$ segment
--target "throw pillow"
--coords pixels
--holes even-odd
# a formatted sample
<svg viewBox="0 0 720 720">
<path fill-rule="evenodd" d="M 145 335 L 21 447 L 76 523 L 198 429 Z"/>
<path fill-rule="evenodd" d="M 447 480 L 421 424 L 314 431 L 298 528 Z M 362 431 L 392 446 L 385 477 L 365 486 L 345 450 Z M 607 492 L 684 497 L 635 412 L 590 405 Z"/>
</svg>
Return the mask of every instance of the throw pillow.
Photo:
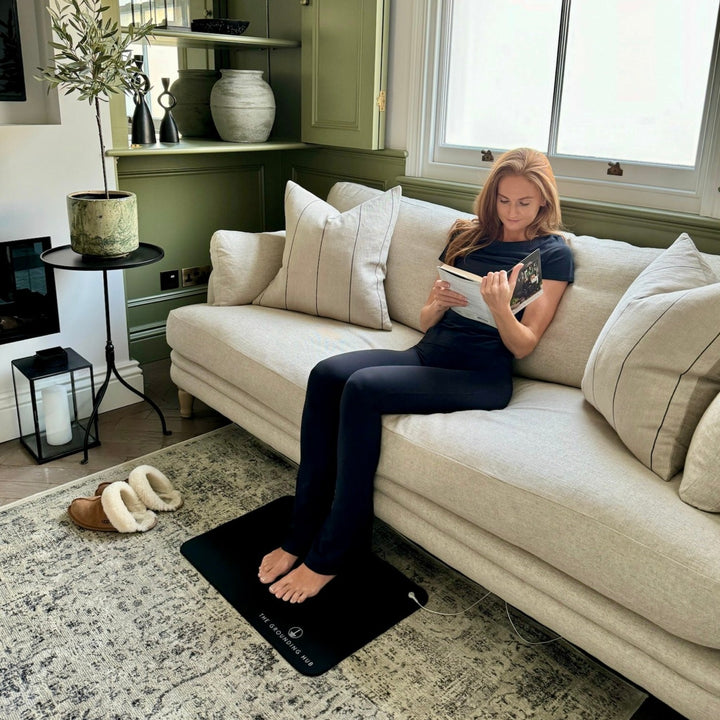
<svg viewBox="0 0 720 720">
<path fill-rule="evenodd" d="M 713 401 L 703 415 L 692 437 L 686 460 L 682 479 L 679 490 L 680 496 L 683 501 L 700 509 L 711 512 L 720 512 L 720 394 Z"/>
<path fill-rule="evenodd" d="M 391 328 L 384 288 L 388 251 L 400 204 L 401 190 L 398 186 L 343 213 L 290 180 L 285 195 L 286 237 L 281 268 L 268 286 L 253 302 L 258 305 L 293 310 L 313 315 L 327 317 L 362 326 L 387 330 Z"/>
<path fill-rule="evenodd" d="M 718 328 L 718 309 L 720 305 L 720 282 L 687 235 L 683 234 L 664 252 L 643 270 L 622 297 L 605 324 L 590 354 L 582 381 L 584 396 L 611 424 L 623 442 L 639 460 L 663 479 L 668 480 L 682 468 L 692 435 L 702 415 L 720 388 L 720 332 Z"/>
<path fill-rule="evenodd" d="M 249 304 L 267 285 L 274 276 L 280 266 L 284 245 L 284 232 L 264 233 L 251 233 L 236 231 L 218 230 L 211 236 L 210 251 L 212 270 L 208 285 L 208 304 L 226 306 Z"/>
</svg>

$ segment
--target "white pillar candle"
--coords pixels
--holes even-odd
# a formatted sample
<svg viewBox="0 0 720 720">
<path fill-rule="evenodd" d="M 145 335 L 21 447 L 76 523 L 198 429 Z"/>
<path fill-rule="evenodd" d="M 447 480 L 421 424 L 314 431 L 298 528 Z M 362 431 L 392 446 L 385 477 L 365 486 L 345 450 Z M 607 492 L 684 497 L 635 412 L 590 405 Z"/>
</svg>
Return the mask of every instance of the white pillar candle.
<svg viewBox="0 0 720 720">
<path fill-rule="evenodd" d="M 72 438 L 72 433 L 68 401 L 66 390 L 60 385 L 52 385 L 41 390 L 45 418 L 46 438 L 49 445 L 62 445 L 68 443 Z"/>
</svg>

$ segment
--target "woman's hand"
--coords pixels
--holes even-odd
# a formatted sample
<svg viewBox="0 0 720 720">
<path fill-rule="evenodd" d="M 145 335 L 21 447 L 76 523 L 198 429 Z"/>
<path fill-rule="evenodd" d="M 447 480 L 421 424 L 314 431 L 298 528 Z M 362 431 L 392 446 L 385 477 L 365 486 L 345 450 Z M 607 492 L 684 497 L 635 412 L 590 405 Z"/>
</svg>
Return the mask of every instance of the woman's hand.
<svg viewBox="0 0 720 720">
<path fill-rule="evenodd" d="M 491 311 L 495 317 L 508 311 L 510 307 L 510 301 L 512 297 L 519 274 L 523 267 L 523 263 L 518 263 L 512 269 L 509 276 L 505 270 L 494 272 L 490 272 L 482 278 L 480 291 L 483 298 Z"/>
<path fill-rule="evenodd" d="M 468 302 L 466 297 L 449 289 L 450 287 L 449 283 L 438 278 L 434 283 L 432 287 L 428 298 L 420 313 L 420 325 L 423 332 L 425 332 L 431 327 L 438 323 L 448 309 L 457 306 L 466 306 Z"/>
<path fill-rule="evenodd" d="M 431 300 L 437 308 L 442 310 L 443 312 L 455 306 L 467 306 L 468 302 L 467 298 L 462 294 L 452 291 L 448 282 L 438 279 L 433 285 L 431 293 Z"/>
</svg>

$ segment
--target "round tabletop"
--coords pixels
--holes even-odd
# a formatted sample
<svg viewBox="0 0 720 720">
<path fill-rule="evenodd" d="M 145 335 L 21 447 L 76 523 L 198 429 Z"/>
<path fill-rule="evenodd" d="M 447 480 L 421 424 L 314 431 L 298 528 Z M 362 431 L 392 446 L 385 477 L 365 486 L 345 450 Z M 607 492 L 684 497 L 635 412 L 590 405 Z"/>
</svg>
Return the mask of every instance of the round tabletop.
<svg viewBox="0 0 720 720">
<path fill-rule="evenodd" d="M 100 257 L 83 255 L 76 252 L 68 245 L 52 248 L 43 252 L 40 257 L 43 262 L 57 268 L 72 270 L 85 270 L 90 271 L 124 269 L 131 268 L 156 262 L 164 257 L 164 250 L 158 246 L 146 243 L 140 243 L 138 248 L 130 253 L 120 257 Z"/>
</svg>

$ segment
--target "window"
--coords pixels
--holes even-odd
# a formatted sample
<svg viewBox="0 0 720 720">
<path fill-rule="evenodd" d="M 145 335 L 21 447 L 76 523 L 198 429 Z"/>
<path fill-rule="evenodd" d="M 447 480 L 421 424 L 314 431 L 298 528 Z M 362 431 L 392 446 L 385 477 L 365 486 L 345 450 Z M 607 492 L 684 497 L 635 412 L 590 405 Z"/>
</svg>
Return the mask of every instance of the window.
<svg viewBox="0 0 720 720">
<path fill-rule="evenodd" d="M 717 39 L 718 0 L 602 0 L 428 0 L 425 122 L 414 170 L 422 176 L 480 184 L 491 157 L 511 147 L 531 146 L 549 153 L 563 196 L 720 215 L 717 188 L 708 178 L 718 170 L 717 150 L 712 154 L 718 117 Z"/>
</svg>

